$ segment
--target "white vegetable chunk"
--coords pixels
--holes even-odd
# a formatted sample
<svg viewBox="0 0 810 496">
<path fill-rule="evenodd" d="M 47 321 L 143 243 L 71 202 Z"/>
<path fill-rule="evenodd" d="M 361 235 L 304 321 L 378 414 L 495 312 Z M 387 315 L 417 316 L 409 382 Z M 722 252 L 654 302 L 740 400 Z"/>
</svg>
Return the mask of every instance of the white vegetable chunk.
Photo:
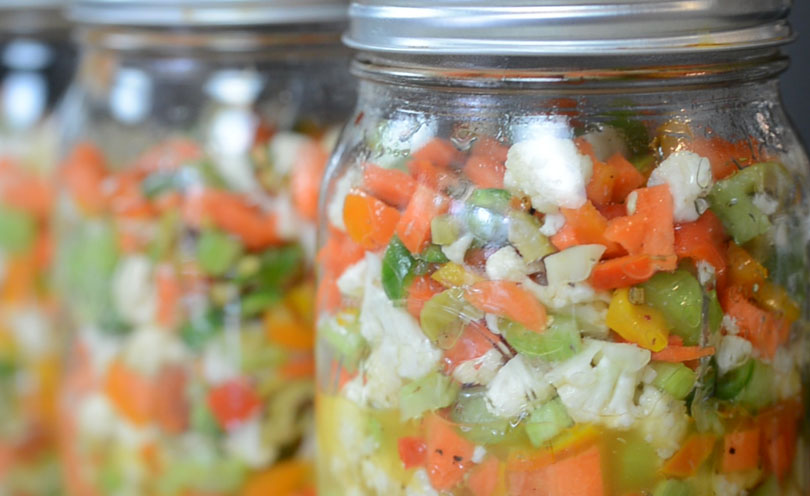
<svg viewBox="0 0 810 496">
<path fill-rule="evenodd" d="M 493 414 L 500 417 L 511 418 L 516 417 L 527 410 L 529 406 L 537 402 L 542 402 L 550 398 L 553 394 L 553 389 L 544 378 L 542 372 L 526 362 L 522 355 L 517 355 L 501 368 L 489 385 L 486 395 L 486 402 L 488 410 Z"/>
<path fill-rule="evenodd" d="M 690 222 L 695 221 L 700 217 L 696 204 L 697 199 L 706 195 L 711 191 L 713 180 L 711 167 L 708 159 L 689 151 L 679 151 L 671 154 L 652 172 L 648 181 L 648 186 L 667 184 L 673 197 L 674 207 L 674 221 L 679 222 Z"/>
</svg>

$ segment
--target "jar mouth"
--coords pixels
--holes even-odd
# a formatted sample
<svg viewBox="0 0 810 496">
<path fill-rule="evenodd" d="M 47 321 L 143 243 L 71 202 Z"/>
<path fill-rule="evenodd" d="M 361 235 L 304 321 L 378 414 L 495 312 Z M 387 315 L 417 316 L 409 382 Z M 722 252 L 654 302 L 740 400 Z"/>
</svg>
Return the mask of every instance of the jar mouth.
<svg viewBox="0 0 810 496">
<path fill-rule="evenodd" d="M 74 0 L 68 10 L 68 18 L 77 23 L 91 25 L 157 27 L 224 27 L 299 24 L 343 21 L 347 16 L 347 0 L 130 0 Z"/>
<path fill-rule="evenodd" d="M 568 56 L 622 54 L 629 55 L 726 51 L 781 45 L 792 40 L 794 35 L 786 18 L 790 8 L 790 0 L 502 0 L 495 2 L 488 0 L 355 0 L 350 7 L 350 29 L 343 39 L 346 44 L 357 50 L 394 53 L 508 55 L 561 55 Z"/>
</svg>

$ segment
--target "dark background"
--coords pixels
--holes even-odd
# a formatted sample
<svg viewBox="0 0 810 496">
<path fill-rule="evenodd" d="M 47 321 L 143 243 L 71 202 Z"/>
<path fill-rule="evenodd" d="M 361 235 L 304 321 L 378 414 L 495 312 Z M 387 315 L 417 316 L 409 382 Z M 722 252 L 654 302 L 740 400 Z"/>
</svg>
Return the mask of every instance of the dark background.
<svg viewBox="0 0 810 496">
<path fill-rule="evenodd" d="M 783 98 L 788 112 L 802 137 L 806 146 L 810 146 L 810 89 L 810 39 L 810 0 L 794 0 L 791 21 L 794 29 L 798 34 L 798 39 L 785 50 L 791 58 L 791 65 L 787 72 L 782 75 Z"/>
</svg>

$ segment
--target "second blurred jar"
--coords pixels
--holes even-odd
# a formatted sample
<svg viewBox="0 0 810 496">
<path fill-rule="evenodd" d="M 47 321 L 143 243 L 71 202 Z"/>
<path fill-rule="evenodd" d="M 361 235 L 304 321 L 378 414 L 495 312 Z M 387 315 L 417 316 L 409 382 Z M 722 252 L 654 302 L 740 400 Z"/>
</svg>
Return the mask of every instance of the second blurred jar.
<svg viewBox="0 0 810 496">
<path fill-rule="evenodd" d="M 82 25 L 80 73 L 70 98 L 69 149 L 61 169 L 63 189 L 59 199 L 59 241 L 57 278 L 75 335 L 72 360 L 63 394 L 64 415 L 63 456 L 70 494 L 162 495 L 179 494 L 292 494 L 308 490 L 312 393 L 312 283 L 309 266 L 319 183 L 336 128 L 353 103 L 344 53 L 337 42 L 345 7 L 339 0 L 281 1 L 274 0 L 212 1 L 149 3 L 137 1 L 80 0 L 72 8 L 72 17 Z"/>
<path fill-rule="evenodd" d="M 56 145 L 55 110 L 71 77 L 75 59 L 64 20 L 58 14 L 59 0 L 1 0 L 0 5 L 0 494 L 12 496 L 35 494 L 39 496 L 58 494 L 58 472 L 53 441 L 56 423 L 55 402 L 60 342 L 53 326 L 53 307 L 45 276 L 50 260 L 51 247 L 48 214 L 52 201 L 49 179 L 55 161 Z"/>
</svg>

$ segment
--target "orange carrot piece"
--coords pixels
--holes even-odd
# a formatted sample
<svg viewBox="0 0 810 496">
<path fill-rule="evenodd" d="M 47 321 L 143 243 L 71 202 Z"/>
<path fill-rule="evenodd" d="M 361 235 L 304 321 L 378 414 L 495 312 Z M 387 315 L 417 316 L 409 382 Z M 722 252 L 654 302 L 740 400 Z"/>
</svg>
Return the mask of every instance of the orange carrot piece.
<svg viewBox="0 0 810 496">
<path fill-rule="evenodd" d="M 364 257 L 365 252 L 363 248 L 352 240 L 345 232 L 330 227 L 328 237 L 326 242 L 317 255 L 317 260 L 323 270 L 327 273 L 335 277 L 339 277 L 348 267 L 356 263 Z"/>
<path fill-rule="evenodd" d="M 446 372 L 450 373 L 462 362 L 478 358 L 482 356 L 495 347 L 500 340 L 488 329 L 486 325 L 480 322 L 472 322 L 465 327 L 461 335 L 455 345 L 444 353 L 444 367 Z"/>
<path fill-rule="evenodd" d="M 310 354 L 303 354 L 296 356 L 290 357 L 286 363 L 280 367 L 279 373 L 282 378 L 286 380 L 290 380 L 309 379 L 315 376 L 315 358 Z"/>
<path fill-rule="evenodd" d="M 230 429 L 252 415 L 261 406 L 261 400 L 254 388 L 246 380 L 238 378 L 227 381 L 216 386 L 208 392 L 207 403 L 213 415 L 221 426 L 226 429 Z"/>
<path fill-rule="evenodd" d="M 439 491 L 449 490 L 459 484 L 472 463 L 471 459 L 474 451 L 474 444 L 457 433 L 455 426 L 437 415 L 433 414 L 425 418 L 424 425 L 426 436 L 427 453 L 425 463 L 429 479 L 433 488 Z"/>
<path fill-rule="evenodd" d="M 156 318 L 158 323 L 168 328 L 172 327 L 176 322 L 180 307 L 181 300 L 183 293 L 179 279 L 171 266 L 164 265 L 159 267 L 156 272 L 157 307 Z"/>
<path fill-rule="evenodd" d="M 281 239 L 277 232 L 277 220 L 274 214 L 261 212 L 258 208 L 247 203 L 242 196 L 230 192 L 214 190 L 206 190 L 196 193 L 201 196 L 202 213 L 218 227 L 239 237 L 248 249 L 257 250 L 281 243 Z"/>
<path fill-rule="evenodd" d="M 421 253 L 430 240 L 431 232 L 431 222 L 433 218 L 447 211 L 450 202 L 448 198 L 421 184 L 417 188 L 396 226 L 396 232 L 405 247 L 412 253 Z"/>
<path fill-rule="evenodd" d="M 340 308 L 342 301 L 342 296 L 336 282 L 336 278 L 330 275 L 324 275 L 321 280 L 316 293 L 316 307 L 319 313 L 331 314 Z"/>
<path fill-rule="evenodd" d="M 534 495 L 539 496 L 601 496 L 605 494 L 602 466 L 601 453 L 598 446 L 594 445 L 584 451 L 532 472 L 516 472 L 508 474 L 510 480 L 509 495 L 514 496 Z"/>
<path fill-rule="evenodd" d="M 487 136 L 478 136 L 470 150 L 470 156 L 484 157 L 501 163 L 505 163 L 507 159 L 509 147 L 503 144 L 494 138 Z"/>
<path fill-rule="evenodd" d="M 328 158 L 327 154 L 317 141 L 308 141 L 298 149 L 297 156 L 291 173 L 290 187 L 293 203 L 297 211 L 303 218 L 312 221 L 316 221 L 318 210 L 318 201 L 321 182 Z"/>
<path fill-rule="evenodd" d="M 311 350 L 314 345 L 314 331 L 308 323 L 304 322 L 285 306 L 281 305 L 266 312 L 264 319 L 265 334 L 268 340 L 288 350 L 305 351 Z"/>
<path fill-rule="evenodd" d="M 105 381 L 104 390 L 109 400 L 118 411 L 132 423 L 139 426 L 144 426 L 152 419 L 157 389 L 156 385 L 149 379 L 128 368 L 122 361 L 116 360 L 109 367 Z"/>
<path fill-rule="evenodd" d="M 699 359 L 708 356 L 714 355 L 716 351 L 714 347 L 686 346 L 673 346 L 671 344 L 661 351 L 652 353 L 652 360 L 657 361 L 675 363 L 686 362 Z"/>
<path fill-rule="evenodd" d="M 696 261 L 704 261 L 714 266 L 718 275 L 722 273 L 726 267 L 725 243 L 726 237 L 722 224 L 715 214 L 708 210 L 695 222 L 675 225 L 675 252 L 679 258 L 690 258 Z"/>
<path fill-rule="evenodd" d="M 43 178 L 25 169 L 15 161 L 7 159 L 0 159 L 0 196 L 4 205 L 27 212 L 41 220 L 47 220 L 51 212 L 54 196 L 53 188 L 50 183 Z"/>
<path fill-rule="evenodd" d="M 504 316 L 523 325 L 528 328 L 537 332 L 541 332 L 545 329 L 547 321 L 547 315 L 545 307 L 529 292 L 512 281 L 481 281 L 470 286 L 465 293 L 465 298 L 474 306 L 482 311 Z"/>
<path fill-rule="evenodd" d="M 721 467 L 722 471 L 726 473 L 750 470 L 757 468 L 759 463 L 760 439 L 760 427 L 754 427 L 749 429 L 736 431 L 726 434 L 724 438 L 724 450 Z"/>
<path fill-rule="evenodd" d="M 497 487 L 500 469 L 500 464 L 497 458 L 493 456 L 488 456 L 483 462 L 472 470 L 467 481 L 467 485 L 474 496 L 493 496 Z"/>
<path fill-rule="evenodd" d="M 406 305 L 407 311 L 413 316 L 418 319 L 424 304 L 436 294 L 442 292 L 445 288 L 441 284 L 434 280 L 429 275 L 415 276 L 408 289 L 408 295 Z"/>
<path fill-rule="evenodd" d="M 419 183 L 427 185 L 428 187 L 436 189 L 445 182 L 448 175 L 448 172 L 438 167 L 431 162 L 426 160 L 421 160 L 415 159 L 408 162 L 407 167 L 413 179 Z"/>
<path fill-rule="evenodd" d="M 800 401 L 787 401 L 775 406 L 764 412 L 758 418 L 758 423 L 761 428 L 761 436 L 760 446 L 764 469 L 782 479 L 790 472 L 797 450 L 798 427 L 802 414 L 802 406 Z"/>
<path fill-rule="evenodd" d="M 400 219 L 400 212 L 374 197 L 351 193 L 345 199 L 343 215 L 347 233 L 354 241 L 367 250 L 376 251 L 386 246 L 394 232 Z"/>
<path fill-rule="evenodd" d="M 608 222 L 608 226 L 605 232 L 605 237 L 622 245 L 630 255 L 646 254 L 659 259 L 659 268 L 666 270 L 674 270 L 677 262 L 674 249 L 674 203 L 667 184 L 634 190 L 637 194 L 636 210 L 634 214 L 613 219 Z"/>
<path fill-rule="evenodd" d="M 389 204 L 401 208 L 403 208 L 407 206 L 416 188 L 417 183 L 408 173 L 395 169 L 387 169 L 371 164 L 364 165 L 364 189 L 372 196 L 376 197 Z"/>
<path fill-rule="evenodd" d="M 397 445 L 399 457 L 403 465 L 406 470 L 420 466 L 425 463 L 427 456 L 427 445 L 423 439 L 416 437 L 403 437 L 398 439 Z"/>
<path fill-rule="evenodd" d="M 764 283 L 768 274 L 766 269 L 745 250 L 733 242 L 729 242 L 726 254 L 728 262 L 728 282 L 730 286 L 739 286 L 745 295 L 750 297 L 753 293 L 756 285 Z"/>
<path fill-rule="evenodd" d="M 595 289 L 604 290 L 628 287 L 645 281 L 652 277 L 659 268 L 671 266 L 672 262 L 665 259 L 659 261 L 647 255 L 630 255 L 600 262 L 594 268 L 588 281 Z"/>
<path fill-rule="evenodd" d="M 575 245 L 590 244 L 603 244 L 607 249 L 604 256 L 608 258 L 623 255 L 624 250 L 618 243 L 608 240 L 604 235 L 609 223 L 594 206 L 591 202 L 587 201 L 583 206 L 577 209 L 562 208 L 561 212 L 567 221 L 558 233 L 551 237 L 551 241 L 558 250 L 563 250 Z"/>
<path fill-rule="evenodd" d="M 6 302 L 20 302 L 34 294 L 35 295 L 37 272 L 33 253 L 25 253 L 8 258 L 10 259 L 6 261 L 6 272 L 3 279 L 0 283 L 2 286 L 0 293 L 0 300 Z"/>
<path fill-rule="evenodd" d="M 586 187 L 587 198 L 596 206 L 601 208 L 613 202 L 613 192 L 616 180 L 616 174 L 612 167 L 605 163 L 594 159 L 593 164 L 593 172 L 590 180 Z"/>
<path fill-rule="evenodd" d="M 423 161 L 427 161 L 440 168 L 446 168 L 455 163 L 460 161 L 461 153 L 450 141 L 440 138 L 433 138 L 418 150 L 412 153 L 412 157 L 416 160 Z"/>
<path fill-rule="evenodd" d="M 464 166 L 464 173 L 470 180 L 474 184 L 480 188 L 503 188 L 505 169 L 505 162 L 490 157 L 485 155 L 471 155 L 467 160 Z"/>
<path fill-rule="evenodd" d="M 102 186 L 107 176 L 106 161 L 98 148 L 88 143 L 79 143 L 72 151 L 60 168 L 64 184 L 72 194 L 73 200 L 77 202 L 82 209 L 89 213 L 94 214 L 100 212 L 106 204 L 106 198 Z"/>
<path fill-rule="evenodd" d="M 776 313 L 761 309 L 747 299 L 739 286 L 733 286 L 724 292 L 721 303 L 726 314 L 735 319 L 739 332 L 739 336 L 749 340 L 755 348 L 768 358 L 772 358 L 779 347 L 788 341 L 790 333 L 790 322 L 782 316 Z"/>
<path fill-rule="evenodd" d="M 746 167 L 760 161 L 768 159 L 759 152 L 759 144 L 752 138 L 731 142 L 719 137 L 702 138 L 698 137 L 691 140 L 685 145 L 687 149 L 709 159 L 715 180 L 719 180 L 729 176 L 741 168 Z"/>
<path fill-rule="evenodd" d="M 155 389 L 154 406 L 154 414 L 155 422 L 161 427 L 163 431 L 172 434 L 181 434 L 187 429 L 189 418 L 190 407 L 186 397 L 186 391 L 187 378 L 183 369 L 178 366 L 166 367 L 160 372 Z"/>
<path fill-rule="evenodd" d="M 706 461 L 713 451 L 717 438 L 712 434 L 706 434 L 696 433 L 689 436 L 684 442 L 679 451 L 663 464 L 662 471 L 665 475 L 673 477 L 686 478 L 693 476 L 702 464 Z"/>
<path fill-rule="evenodd" d="M 271 495 L 288 496 L 294 492 L 303 490 L 309 482 L 311 469 L 307 463 L 297 460 L 290 460 L 275 464 L 273 467 L 250 476 L 241 492 L 241 496 L 266 496 Z"/>
<path fill-rule="evenodd" d="M 189 162 L 197 160 L 203 156 L 203 152 L 199 144 L 190 139 L 182 138 L 172 138 L 147 150 L 136 159 L 134 165 L 127 169 L 137 171 L 141 173 L 150 173 L 158 171 L 169 171 L 174 170 Z"/>
<path fill-rule="evenodd" d="M 621 155 L 621 154 L 617 153 L 608 159 L 607 164 L 611 169 L 614 175 L 614 181 L 612 195 L 612 201 L 615 203 L 621 203 L 625 202 L 626 198 L 632 191 L 637 189 L 644 185 L 645 179 L 643 175 L 628 161 Z"/>
</svg>

